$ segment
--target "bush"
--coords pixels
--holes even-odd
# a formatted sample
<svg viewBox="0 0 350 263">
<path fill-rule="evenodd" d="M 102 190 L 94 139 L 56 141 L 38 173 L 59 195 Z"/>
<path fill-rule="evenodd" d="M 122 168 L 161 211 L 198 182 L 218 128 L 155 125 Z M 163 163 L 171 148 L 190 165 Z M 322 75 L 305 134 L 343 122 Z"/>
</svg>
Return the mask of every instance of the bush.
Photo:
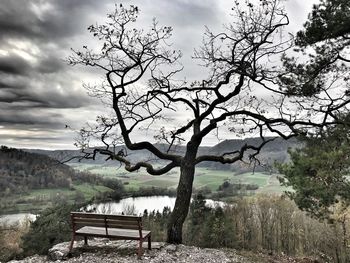
<svg viewBox="0 0 350 263">
<path fill-rule="evenodd" d="M 131 192 L 131 196 L 134 197 L 153 196 L 176 196 L 176 190 L 174 189 L 163 188 L 157 187 L 151 186 L 153 187 L 141 187 L 136 191 Z"/>
<path fill-rule="evenodd" d="M 0 225 L 0 262 L 3 261 L 7 261 L 18 257 L 22 252 L 22 250 L 20 246 L 21 244 L 21 239 L 24 234 L 28 232 L 30 223 L 29 219 L 24 221 L 21 224 L 17 225 L 10 225 L 4 224 Z"/>
<path fill-rule="evenodd" d="M 47 254 L 48 250 L 53 246 L 58 243 L 70 240 L 71 235 L 70 214 L 71 211 L 75 211 L 83 205 L 60 204 L 56 206 L 46 209 L 40 213 L 36 220 L 31 225 L 28 233 L 24 235 L 23 240 L 22 246 L 24 255 L 27 256 L 35 254 Z"/>
</svg>

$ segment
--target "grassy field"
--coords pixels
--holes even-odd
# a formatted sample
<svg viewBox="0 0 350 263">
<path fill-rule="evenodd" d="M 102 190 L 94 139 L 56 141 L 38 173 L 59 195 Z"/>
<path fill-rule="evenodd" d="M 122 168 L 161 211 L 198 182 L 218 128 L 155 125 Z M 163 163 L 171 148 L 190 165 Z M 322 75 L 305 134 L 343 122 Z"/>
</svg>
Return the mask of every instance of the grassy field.
<svg viewBox="0 0 350 263">
<path fill-rule="evenodd" d="M 209 169 L 202 167 L 198 167 L 195 174 L 194 185 L 195 189 L 208 188 L 213 191 L 216 191 L 223 182 L 227 180 L 232 183 L 251 184 L 255 184 L 259 186 L 257 192 L 270 193 L 280 193 L 287 189 L 280 186 L 277 175 L 269 175 L 262 173 L 246 173 L 237 175 L 230 171 L 216 170 Z M 158 176 L 153 176 L 149 175 L 143 170 L 134 173 L 130 173 L 121 168 L 116 167 L 91 164 L 73 164 L 72 166 L 76 169 L 82 171 L 86 171 L 108 177 L 112 178 L 116 178 L 122 181 L 128 190 L 132 189 L 136 190 L 140 187 L 152 187 L 150 186 L 165 188 L 176 188 L 179 178 L 179 170 L 175 169 L 164 175 Z"/>
</svg>

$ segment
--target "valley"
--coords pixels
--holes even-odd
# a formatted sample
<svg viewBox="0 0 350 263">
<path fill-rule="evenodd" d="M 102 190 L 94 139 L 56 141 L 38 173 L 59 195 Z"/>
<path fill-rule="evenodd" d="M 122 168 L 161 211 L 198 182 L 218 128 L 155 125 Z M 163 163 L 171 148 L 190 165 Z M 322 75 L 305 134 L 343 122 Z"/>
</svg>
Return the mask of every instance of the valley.
<svg viewBox="0 0 350 263">
<path fill-rule="evenodd" d="M 235 184 L 241 184 L 245 185 L 250 184 L 254 184 L 260 187 L 256 190 L 250 192 L 252 193 L 268 192 L 281 193 L 287 189 L 281 186 L 280 185 L 277 174 L 270 174 L 262 172 L 248 172 L 240 174 L 227 170 L 218 170 L 205 167 L 197 167 L 196 170 L 194 182 L 194 188 L 197 190 L 204 190 L 217 191 L 220 185 L 221 185 L 226 181 Z M 142 170 L 138 172 L 130 173 L 121 168 L 117 168 L 113 166 L 78 163 L 73 163 L 69 165 L 79 171 L 88 172 L 110 178 L 116 178 L 121 181 L 127 190 L 137 190 L 141 187 L 148 187 L 169 188 L 176 189 L 179 177 L 179 169 L 174 169 L 166 174 L 158 176 L 149 175 L 146 171 Z"/>
<path fill-rule="evenodd" d="M 165 195 L 175 195 L 179 177 L 179 169 L 175 168 L 166 174 L 158 176 L 152 176 L 142 169 L 136 172 L 129 173 L 115 161 L 105 161 L 101 155 L 95 161 L 83 159 L 79 161 L 75 158 L 65 164 L 59 163 L 74 156 L 79 156 L 79 150 L 50 151 L 40 150 L 19 150 L 2 147 L 0 154 L 0 186 L 2 190 L 0 207 L 2 214 L 6 214 L 27 212 L 36 213 L 57 203 L 79 203 L 108 200 L 117 200 L 124 197 L 133 196 Z M 276 171 L 273 167 L 273 162 L 277 160 L 284 162 L 288 159 L 287 149 L 296 147 L 296 141 L 290 141 L 286 142 L 278 140 L 272 142 L 261 152 L 260 157 L 265 167 L 258 166 L 254 168 L 241 162 L 233 165 L 214 164 L 204 163 L 196 168 L 194 183 L 194 193 L 202 191 L 208 198 L 227 201 L 238 196 L 249 196 L 260 193 L 279 194 L 288 189 L 280 185 Z M 227 140 L 212 147 L 204 147 L 200 149 L 201 154 L 213 153 L 218 154 L 240 147 L 244 143 L 254 144 L 256 138 L 241 140 Z M 128 156 L 131 160 L 148 159 L 153 158 L 142 151 L 128 152 Z M 176 148 L 180 155 L 184 150 L 181 145 Z M 161 166 L 162 162 L 155 162 L 154 165 Z M 121 145 L 117 150 L 124 149 Z M 156 147 L 163 148 L 163 144 Z"/>
</svg>

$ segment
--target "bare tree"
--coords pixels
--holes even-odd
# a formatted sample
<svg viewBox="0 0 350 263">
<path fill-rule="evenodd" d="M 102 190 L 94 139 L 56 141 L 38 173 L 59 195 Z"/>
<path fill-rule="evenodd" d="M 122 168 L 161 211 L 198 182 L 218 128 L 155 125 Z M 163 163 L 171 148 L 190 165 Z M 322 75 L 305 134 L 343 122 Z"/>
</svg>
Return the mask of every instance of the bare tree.
<svg viewBox="0 0 350 263">
<path fill-rule="evenodd" d="M 340 76 L 332 76 L 334 81 L 325 83 L 317 92 L 291 92 L 290 87 L 281 85 L 281 79 L 286 80 L 292 77 L 289 72 L 283 70 L 280 56 L 293 46 L 293 38 L 285 34 L 283 28 L 290 22 L 278 0 L 264 0 L 255 5 L 248 2 L 244 7 L 240 7 L 238 1 L 232 11 L 232 23 L 225 25 L 221 33 L 214 33 L 206 29 L 202 46 L 194 52 L 194 58 L 201 62 L 208 74 L 205 79 L 189 83 L 177 79 L 178 74 L 183 68 L 179 62 L 182 53 L 172 49 L 168 42 L 172 33 L 172 27 L 160 27 L 155 19 L 149 31 L 139 29 L 135 23 L 139 12 L 136 6 L 125 7 L 121 5 L 116 7 L 114 13 L 108 15 L 109 22 L 102 25 L 92 25 L 88 29 L 102 44 L 102 49 L 95 51 L 84 46 L 84 50 L 75 52 L 68 60 L 71 65 L 82 64 L 100 69 L 105 75 L 106 81 L 99 86 L 88 86 L 95 96 L 100 96 L 114 111 L 114 117 L 99 117 L 96 125 L 81 130 L 80 146 L 85 154 L 83 158 L 95 158 L 96 154 L 106 155 L 110 159 L 117 160 L 124 164 L 126 170 L 130 172 L 143 168 L 151 175 L 162 175 L 176 167 L 180 167 L 180 175 L 175 206 L 168 224 L 168 243 L 182 243 L 182 226 L 188 213 L 196 164 L 207 161 L 224 163 L 232 163 L 245 160 L 254 160 L 264 145 L 278 137 L 286 139 L 337 123 L 337 114 L 346 108 L 349 101 L 340 88 L 334 93 L 334 85 L 340 81 Z M 261 136 L 260 145 L 244 145 L 239 149 L 219 155 L 199 155 L 198 150 L 204 138 L 227 128 L 235 136 Z M 129 150 L 148 150 L 156 159 L 164 161 L 164 165 L 159 167 L 148 161 L 131 162 L 126 153 L 114 150 L 116 144 L 124 144 Z M 165 150 L 147 141 L 134 141 L 135 130 L 141 128 L 162 127 L 155 137 L 168 146 Z M 177 129 L 168 129 L 169 113 L 183 110 L 187 120 L 177 124 Z M 99 138 L 105 147 L 91 149 L 88 142 L 92 138 Z M 175 146 L 186 141 L 185 154 L 176 153 Z"/>
</svg>

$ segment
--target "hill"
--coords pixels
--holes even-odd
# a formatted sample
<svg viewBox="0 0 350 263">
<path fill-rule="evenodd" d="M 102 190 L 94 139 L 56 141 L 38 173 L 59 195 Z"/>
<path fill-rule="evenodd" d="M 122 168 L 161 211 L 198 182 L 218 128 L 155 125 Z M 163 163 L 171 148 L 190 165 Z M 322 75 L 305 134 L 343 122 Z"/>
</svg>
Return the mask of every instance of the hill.
<svg viewBox="0 0 350 263">
<path fill-rule="evenodd" d="M 233 164 L 225 164 L 210 162 L 205 162 L 200 164 L 201 167 L 206 167 L 219 170 L 228 170 L 241 173 L 250 172 L 254 169 L 257 171 L 266 171 L 266 167 L 271 167 L 275 161 L 282 162 L 287 162 L 289 159 L 287 151 L 290 148 L 300 147 L 300 143 L 296 139 L 284 140 L 280 138 L 277 138 L 265 145 L 257 157 L 261 163 L 261 166 L 254 167 L 254 164 L 250 164 L 240 162 Z M 239 139 L 225 140 L 212 147 L 208 146 L 203 146 L 199 148 L 199 154 L 212 154 L 217 155 L 238 150 L 245 144 L 257 146 L 261 143 L 261 138 L 247 138 L 245 139 Z M 73 157 L 82 156 L 81 150 L 58 150 L 52 151 L 33 149 L 28 149 L 29 152 L 44 154 L 49 156 L 54 159 L 61 161 L 69 160 Z M 117 152 L 122 150 L 127 154 L 128 158 L 131 162 L 152 160 L 152 162 L 157 162 L 155 157 L 146 150 L 134 151 L 130 151 L 126 150 L 125 146 L 117 146 L 115 150 Z M 111 161 L 105 161 L 106 157 L 101 155 L 97 155 L 95 160 L 74 158 L 68 163 L 75 163 L 79 162 L 83 163 L 100 165 L 99 164 L 114 166 L 119 166 L 119 162 Z M 185 146 L 177 145 L 171 152 L 181 155 L 183 155 L 185 151 Z M 163 144 L 155 144 L 156 147 L 162 150 L 166 150 L 167 145 Z M 247 156 L 251 153 L 248 151 L 246 155 Z"/>
<path fill-rule="evenodd" d="M 99 176 L 85 172 L 78 172 L 73 169 L 69 165 L 63 164 L 54 159 L 49 156 L 37 153 L 29 152 L 12 148 L 1 146 L 0 151 L 0 197 L 3 202 L 10 196 L 16 195 L 23 196 L 42 189 L 57 189 L 73 192 L 80 187 L 80 190 L 90 190 L 88 189 L 84 189 L 90 186 L 101 190 L 111 190 L 110 188 L 116 189 L 120 187 L 118 180 L 105 179 Z M 100 187 L 109 187 L 105 189 Z M 51 193 L 58 193 L 55 191 Z"/>
<path fill-rule="evenodd" d="M 29 190 L 34 189 L 70 187 L 74 179 L 77 179 L 78 175 L 73 169 L 66 165 L 60 163 L 56 160 L 44 155 L 27 152 L 13 148 L 9 148 L 2 146 L 0 150 L 0 196 L 18 193 L 23 193 Z"/>
<path fill-rule="evenodd" d="M 225 164 L 210 162 L 203 163 L 201 166 L 208 167 L 212 169 L 223 170 L 227 170 L 234 171 L 237 173 L 241 173 L 250 172 L 254 169 L 256 171 L 267 171 L 271 172 L 273 169 L 273 163 L 278 162 L 284 163 L 289 161 L 288 149 L 293 148 L 301 147 L 301 143 L 297 139 L 293 138 L 289 140 L 285 140 L 281 138 L 276 138 L 270 142 L 265 145 L 257 156 L 256 156 L 259 162 L 253 163 L 255 162 L 249 163 L 249 159 L 248 156 L 253 152 L 248 150 L 245 155 L 245 162 L 239 162 L 232 164 Z M 209 150 L 210 154 L 219 155 L 224 153 L 231 152 L 238 150 L 245 144 L 255 146 L 259 146 L 262 142 L 261 138 L 257 138 L 237 139 L 223 141 L 218 144 L 214 146 Z"/>
</svg>

